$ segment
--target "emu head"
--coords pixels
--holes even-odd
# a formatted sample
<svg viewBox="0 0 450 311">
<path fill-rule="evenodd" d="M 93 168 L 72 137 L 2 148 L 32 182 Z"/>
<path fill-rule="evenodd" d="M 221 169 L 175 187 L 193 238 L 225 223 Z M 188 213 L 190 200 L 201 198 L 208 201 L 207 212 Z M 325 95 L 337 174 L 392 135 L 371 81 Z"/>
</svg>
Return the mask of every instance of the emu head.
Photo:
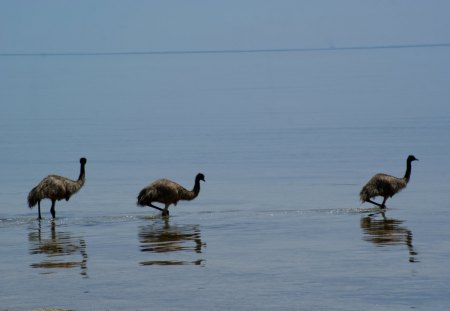
<svg viewBox="0 0 450 311">
<path fill-rule="evenodd" d="M 413 155 L 409 155 L 407 159 L 407 162 L 411 163 L 413 161 L 418 161 L 418 159 Z"/>
<path fill-rule="evenodd" d="M 198 173 L 196 177 L 196 181 L 201 181 L 205 182 L 205 178 L 204 174 L 200 173 Z"/>
</svg>

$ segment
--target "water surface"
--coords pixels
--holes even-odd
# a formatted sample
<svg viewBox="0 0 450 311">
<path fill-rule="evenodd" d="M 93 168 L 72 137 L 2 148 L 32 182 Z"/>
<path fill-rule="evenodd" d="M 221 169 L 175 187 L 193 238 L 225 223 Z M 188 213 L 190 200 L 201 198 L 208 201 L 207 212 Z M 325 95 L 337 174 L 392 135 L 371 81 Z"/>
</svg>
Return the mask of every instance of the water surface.
<svg viewBox="0 0 450 311">
<path fill-rule="evenodd" d="M 349 51 L 267 54 L 175 55 L 112 57 L 60 57 L 0 58 L 2 91 L 5 107 L 0 119 L 0 160 L 2 168 L 0 194 L 1 309 L 22 310 L 50 307 L 84 310 L 382 310 L 444 310 L 450 302 L 450 274 L 448 270 L 450 210 L 448 204 L 450 115 L 447 105 L 450 65 L 448 48 L 369 51 Z M 199 197 L 171 208 L 170 219 L 163 219 L 155 209 L 136 207 L 136 197 L 140 189 L 156 178 L 170 178 L 190 188 L 198 171 L 206 175 Z M 28 209 L 26 201 L 27 192 L 49 173 L 77 178 L 80 157 L 87 157 L 85 188 L 69 200 L 56 203 L 56 220 L 50 220 L 50 202 L 42 201 L 43 221 L 37 221 L 37 211 Z M 388 201 L 385 215 L 358 200 L 359 189 L 374 174 L 380 172 L 403 176 L 407 154 L 413 154 L 421 160 L 413 164 L 411 182 L 405 190 Z"/>
</svg>

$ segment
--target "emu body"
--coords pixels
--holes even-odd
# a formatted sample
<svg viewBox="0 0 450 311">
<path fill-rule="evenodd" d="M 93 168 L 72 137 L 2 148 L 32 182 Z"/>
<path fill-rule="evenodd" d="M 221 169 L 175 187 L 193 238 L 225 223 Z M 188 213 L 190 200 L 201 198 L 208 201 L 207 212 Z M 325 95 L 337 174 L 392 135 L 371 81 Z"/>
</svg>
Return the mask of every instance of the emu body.
<svg viewBox="0 0 450 311">
<path fill-rule="evenodd" d="M 85 165 L 87 161 L 85 158 L 80 158 L 80 174 L 78 180 L 73 180 L 57 175 L 50 175 L 46 177 L 35 187 L 28 193 L 28 204 L 31 209 L 37 204 L 38 206 L 38 211 L 39 219 L 41 219 L 40 201 L 44 199 L 50 199 L 52 203 L 50 211 L 54 219 L 55 217 L 55 202 L 64 199 L 68 201 L 72 195 L 79 191 L 85 182 Z"/>
<path fill-rule="evenodd" d="M 407 165 L 405 174 L 403 178 L 400 178 L 385 174 L 381 173 L 374 175 L 367 183 L 362 189 L 360 193 L 360 198 L 363 203 L 368 202 L 378 206 L 382 208 L 386 208 L 385 204 L 387 199 L 391 197 L 400 191 L 405 188 L 409 181 L 411 173 L 411 162 L 418 160 L 413 155 L 409 155 L 407 159 Z M 378 196 L 384 197 L 381 204 L 374 201 L 372 199 Z"/>
<path fill-rule="evenodd" d="M 182 186 L 175 182 L 167 179 L 158 179 L 141 190 L 137 198 L 137 205 L 142 206 L 148 206 L 161 211 L 163 216 L 168 216 L 169 214 L 168 208 L 171 204 L 176 205 L 181 200 L 192 200 L 196 198 L 200 191 L 200 181 L 205 181 L 205 176 L 201 173 L 196 175 L 194 186 L 192 190 L 188 190 Z M 153 205 L 154 202 L 162 203 L 165 205 L 164 209 Z"/>
</svg>

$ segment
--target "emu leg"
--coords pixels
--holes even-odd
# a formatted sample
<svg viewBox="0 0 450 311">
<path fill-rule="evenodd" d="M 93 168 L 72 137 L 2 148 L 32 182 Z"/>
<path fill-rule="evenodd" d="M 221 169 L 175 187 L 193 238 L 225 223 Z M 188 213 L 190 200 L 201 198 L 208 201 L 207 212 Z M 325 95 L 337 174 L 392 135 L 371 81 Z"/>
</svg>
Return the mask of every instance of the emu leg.
<svg viewBox="0 0 450 311">
<path fill-rule="evenodd" d="M 386 209 L 386 207 L 385 202 L 386 202 L 388 197 L 384 197 L 383 201 L 381 205 L 381 208 Z"/>
<path fill-rule="evenodd" d="M 154 205 L 150 203 L 151 204 L 147 205 L 158 210 L 162 212 L 165 211 L 163 209 Z"/>
<path fill-rule="evenodd" d="M 166 204 L 164 209 L 162 211 L 162 216 L 169 216 L 169 211 L 168 209 L 170 204 Z"/>
<path fill-rule="evenodd" d="M 38 201 L 38 219 L 41 220 L 42 219 L 41 214 L 40 205 L 40 201 Z"/>
<path fill-rule="evenodd" d="M 52 203 L 50 211 L 51 213 L 53 218 L 55 218 L 55 202 L 57 201 L 53 200 L 52 199 Z"/>
</svg>

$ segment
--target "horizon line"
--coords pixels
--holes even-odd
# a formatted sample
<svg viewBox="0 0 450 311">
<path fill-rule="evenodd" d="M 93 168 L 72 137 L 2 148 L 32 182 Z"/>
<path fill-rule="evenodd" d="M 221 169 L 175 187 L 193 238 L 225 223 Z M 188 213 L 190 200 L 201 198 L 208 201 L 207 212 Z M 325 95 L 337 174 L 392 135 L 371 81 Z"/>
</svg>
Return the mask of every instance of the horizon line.
<svg viewBox="0 0 450 311">
<path fill-rule="evenodd" d="M 23 53 L 19 52 L 15 53 L 0 53 L 0 57 L 29 57 L 40 56 L 44 57 L 61 56 L 116 56 L 139 55 L 170 55 L 193 54 L 241 54 L 264 53 L 288 53 L 311 52 L 341 51 L 360 50 L 371 50 L 394 49 L 423 48 L 427 48 L 450 47 L 450 43 L 429 43 L 427 44 L 409 44 L 373 45 L 362 46 L 324 47 L 300 48 L 272 48 L 250 49 L 228 49 L 194 50 L 176 50 L 134 51 L 90 52 L 35 52 Z"/>
</svg>

